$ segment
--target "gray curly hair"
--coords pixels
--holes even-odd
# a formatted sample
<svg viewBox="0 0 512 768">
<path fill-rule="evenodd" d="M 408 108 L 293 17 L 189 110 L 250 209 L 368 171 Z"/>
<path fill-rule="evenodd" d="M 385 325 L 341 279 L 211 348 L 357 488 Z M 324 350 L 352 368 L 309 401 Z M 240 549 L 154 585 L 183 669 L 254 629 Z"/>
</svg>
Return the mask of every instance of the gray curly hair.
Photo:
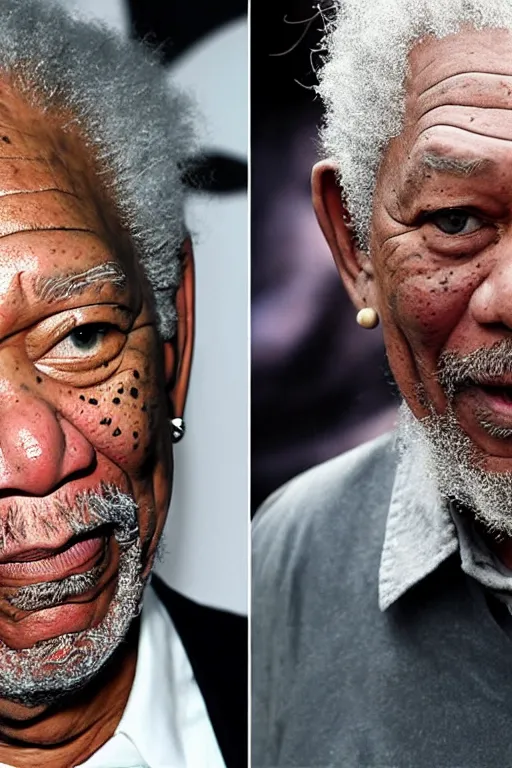
<svg viewBox="0 0 512 768">
<path fill-rule="evenodd" d="M 142 44 L 120 37 L 100 24 L 89 22 L 72 15 L 50 0 L 0 0 L 0 72 L 14 79 L 17 88 L 27 100 L 44 111 L 57 107 L 69 111 L 110 185 L 109 192 L 120 214 L 122 226 L 129 232 L 137 255 L 153 290 L 160 333 L 166 339 L 173 337 L 176 321 L 175 296 L 181 275 L 181 246 L 185 236 L 183 166 L 191 151 L 193 134 L 189 101 L 179 92 L 170 86 L 164 70 L 156 58 Z"/>
<path fill-rule="evenodd" d="M 326 26 L 321 65 L 319 69 L 317 90 L 325 105 L 325 118 L 321 134 L 322 142 L 327 154 L 336 160 L 339 178 L 357 238 L 362 248 L 368 249 L 374 190 L 381 159 L 390 139 L 401 133 L 405 108 L 405 83 L 409 53 L 415 42 L 428 35 L 441 38 L 459 31 L 462 25 L 469 25 L 477 29 L 490 28 L 512 29 L 512 0 L 335 0 L 334 6 L 325 14 Z"/>
</svg>

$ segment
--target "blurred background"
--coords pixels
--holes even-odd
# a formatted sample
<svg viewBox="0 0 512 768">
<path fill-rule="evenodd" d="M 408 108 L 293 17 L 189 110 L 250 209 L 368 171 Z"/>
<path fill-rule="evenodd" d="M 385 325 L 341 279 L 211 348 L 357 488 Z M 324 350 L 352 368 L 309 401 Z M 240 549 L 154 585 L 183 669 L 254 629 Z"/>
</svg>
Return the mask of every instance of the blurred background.
<svg viewBox="0 0 512 768">
<path fill-rule="evenodd" d="M 123 34 L 146 39 L 157 47 L 168 75 L 198 102 L 201 157 L 195 164 L 195 180 L 200 179 L 202 192 L 192 190 L 186 217 L 193 236 L 197 278 L 196 348 L 186 414 L 187 434 L 175 448 L 176 469 L 172 501 L 165 533 L 165 556 L 156 568 L 171 586 L 197 601 L 241 613 L 247 612 L 248 402 L 248 237 L 247 221 L 248 77 L 247 0 L 195 0 L 194 4 L 179 0 L 59 0 L 63 5 L 86 16 L 102 20 Z"/>
<path fill-rule="evenodd" d="M 312 88 L 323 26 L 317 3 L 306 0 L 274 0 L 273 4 L 251 3 L 251 242 L 252 336 L 252 409 L 251 428 L 252 450 L 252 512 L 275 489 L 298 473 L 393 427 L 397 398 L 385 358 L 380 330 L 364 331 L 355 322 L 355 311 L 348 301 L 315 218 L 310 201 L 310 172 L 320 153 L 317 137 L 322 110 Z"/>
</svg>

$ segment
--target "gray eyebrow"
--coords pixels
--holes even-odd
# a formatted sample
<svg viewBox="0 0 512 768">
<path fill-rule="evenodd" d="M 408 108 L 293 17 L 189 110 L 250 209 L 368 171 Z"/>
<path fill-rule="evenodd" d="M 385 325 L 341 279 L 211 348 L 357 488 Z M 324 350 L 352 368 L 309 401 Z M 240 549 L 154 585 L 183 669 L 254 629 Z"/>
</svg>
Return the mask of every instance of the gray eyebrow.
<svg viewBox="0 0 512 768">
<path fill-rule="evenodd" d="M 431 152 L 427 152 L 420 158 L 420 165 L 432 169 L 460 177 L 466 177 L 484 172 L 497 164 L 488 158 L 476 158 L 468 159 Z"/>
<path fill-rule="evenodd" d="M 127 275 L 117 262 L 110 261 L 81 272 L 72 272 L 62 276 L 56 277 L 41 278 L 36 281 L 34 289 L 39 300 L 49 302 L 65 299 L 81 294 L 94 286 L 99 290 L 104 283 L 110 283 L 120 288 L 125 287 L 127 280 Z"/>
</svg>

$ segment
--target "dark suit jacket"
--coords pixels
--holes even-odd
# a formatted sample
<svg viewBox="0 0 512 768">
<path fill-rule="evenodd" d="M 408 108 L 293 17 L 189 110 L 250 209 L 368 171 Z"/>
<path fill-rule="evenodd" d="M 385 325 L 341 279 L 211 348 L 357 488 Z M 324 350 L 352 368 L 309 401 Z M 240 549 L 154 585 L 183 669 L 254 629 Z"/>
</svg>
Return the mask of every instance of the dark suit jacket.
<svg viewBox="0 0 512 768">
<path fill-rule="evenodd" d="M 248 756 L 247 727 L 248 709 L 248 643 L 246 618 L 229 612 L 198 604 L 170 588 L 158 576 L 153 575 L 152 584 L 158 596 L 168 611 L 183 644 L 205 703 L 215 734 L 227 768 L 246 768 Z"/>
</svg>

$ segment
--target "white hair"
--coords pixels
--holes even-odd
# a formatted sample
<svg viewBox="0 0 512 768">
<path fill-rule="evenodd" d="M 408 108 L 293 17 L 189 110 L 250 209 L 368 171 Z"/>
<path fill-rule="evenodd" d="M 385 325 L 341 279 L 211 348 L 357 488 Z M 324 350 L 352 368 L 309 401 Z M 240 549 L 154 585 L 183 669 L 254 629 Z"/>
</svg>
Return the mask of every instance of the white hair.
<svg viewBox="0 0 512 768">
<path fill-rule="evenodd" d="M 135 251 L 153 290 L 160 333 L 165 338 L 171 338 L 175 331 L 176 315 L 174 302 L 181 275 L 181 246 L 185 236 L 183 170 L 192 146 L 191 112 L 188 100 L 170 84 L 164 69 L 156 56 L 140 43 L 119 36 L 99 23 L 92 23 L 72 15 L 50 0 L 0 0 L 0 73 L 12 78 L 21 95 L 44 111 L 62 107 L 70 112 L 83 137 L 109 182 L 109 192 L 121 218 L 121 225 L 129 232 Z"/>
<path fill-rule="evenodd" d="M 334 5 L 326 15 L 326 33 L 323 43 L 325 47 L 318 75 L 319 83 L 317 90 L 325 104 L 325 117 L 322 133 L 324 149 L 337 162 L 339 178 L 357 238 L 364 249 L 368 247 L 374 189 L 381 160 L 390 139 L 401 133 L 405 108 L 405 80 L 407 73 L 408 55 L 415 42 L 429 35 L 441 38 L 457 32 L 465 24 L 477 29 L 496 28 L 512 29 L 512 0 L 334 0 Z"/>
</svg>

